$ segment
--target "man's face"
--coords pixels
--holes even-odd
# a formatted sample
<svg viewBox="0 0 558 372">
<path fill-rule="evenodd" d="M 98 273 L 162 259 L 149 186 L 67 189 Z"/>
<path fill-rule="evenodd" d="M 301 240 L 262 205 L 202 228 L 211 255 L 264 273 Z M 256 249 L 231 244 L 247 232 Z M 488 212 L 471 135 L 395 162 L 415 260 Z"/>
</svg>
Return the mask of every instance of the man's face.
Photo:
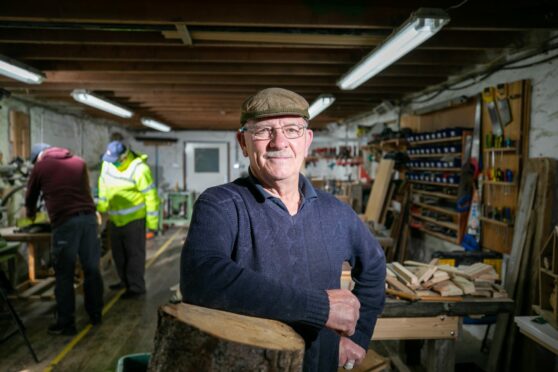
<svg viewBox="0 0 558 372">
<path fill-rule="evenodd" d="M 312 130 L 304 129 L 302 135 L 298 138 L 287 138 L 281 129 L 283 127 L 285 132 L 289 131 L 291 134 L 299 128 L 306 126 L 304 118 L 293 116 L 284 116 L 261 120 L 257 122 L 253 121 L 246 123 L 247 131 L 237 133 L 237 138 L 242 149 L 244 155 L 250 159 L 250 166 L 253 173 L 258 179 L 268 185 L 272 185 L 276 182 L 286 180 L 297 180 L 304 159 L 307 155 L 313 136 Z M 259 139 L 257 134 L 266 129 L 271 129 L 271 139 Z"/>
</svg>

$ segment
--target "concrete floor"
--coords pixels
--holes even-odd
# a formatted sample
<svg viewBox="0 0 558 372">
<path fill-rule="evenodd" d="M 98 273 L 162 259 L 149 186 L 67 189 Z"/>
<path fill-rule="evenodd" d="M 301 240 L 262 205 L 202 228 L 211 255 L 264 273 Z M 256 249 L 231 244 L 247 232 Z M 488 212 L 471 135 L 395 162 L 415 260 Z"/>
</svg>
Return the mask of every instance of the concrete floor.
<svg viewBox="0 0 558 372">
<path fill-rule="evenodd" d="M 78 331 L 78 336 L 52 336 L 47 334 L 47 326 L 54 321 L 54 301 L 26 303 L 15 301 L 15 306 L 27 329 L 27 334 L 40 362 L 35 364 L 19 333 L 14 335 L 0 346 L 0 371 L 42 371 L 51 364 L 54 371 L 114 371 L 120 357 L 128 354 L 151 351 L 157 320 L 157 308 L 168 302 L 172 295 L 170 287 L 178 283 L 179 277 L 179 261 L 180 253 L 186 233 L 186 229 L 171 229 L 163 235 L 147 242 L 147 262 L 149 266 L 146 270 L 147 293 L 145 297 L 134 299 L 119 299 L 120 292 L 108 290 L 108 285 L 117 282 L 115 271 L 111 266 L 103 274 L 105 286 L 105 309 L 109 308 L 104 315 L 102 325 L 91 328 L 83 308 L 83 296 L 76 295 L 76 324 Z M 3 330 L 13 326 L 7 319 L 0 323 Z M 166 244 L 171 237 L 175 237 L 171 244 Z M 149 261 L 160 253 L 154 262 Z M 69 352 L 62 354 L 70 348 Z"/>
</svg>

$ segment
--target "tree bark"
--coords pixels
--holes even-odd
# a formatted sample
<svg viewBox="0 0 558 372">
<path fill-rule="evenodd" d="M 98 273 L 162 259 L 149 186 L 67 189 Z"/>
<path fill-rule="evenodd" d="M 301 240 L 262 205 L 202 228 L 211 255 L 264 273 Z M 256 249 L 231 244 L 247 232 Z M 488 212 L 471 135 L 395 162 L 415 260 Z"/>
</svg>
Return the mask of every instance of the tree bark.
<svg viewBox="0 0 558 372">
<path fill-rule="evenodd" d="M 159 308 L 157 329 L 154 342 L 154 349 L 149 365 L 149 371 L 291 371 L 301 371 L 304 357 L 304 341 L 291 327 L 276 321 L 252 317 L 181 303 L 176 305 L 166 305 Z"/>
</svg>

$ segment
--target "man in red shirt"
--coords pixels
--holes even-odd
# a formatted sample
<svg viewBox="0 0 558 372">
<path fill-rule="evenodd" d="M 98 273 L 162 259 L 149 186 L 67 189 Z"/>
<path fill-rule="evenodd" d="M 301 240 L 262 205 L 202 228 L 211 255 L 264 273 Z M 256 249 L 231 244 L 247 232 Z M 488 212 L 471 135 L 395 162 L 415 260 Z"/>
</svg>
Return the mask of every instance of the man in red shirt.
<svg viewBox="0 0 558 372">
<path fill-rule="evenodd" d="M 55 294 L 57 306 L 57 321 L 48 328 L 48 334 L 72 335 L 76 333 L 75 322 L 75 296 L 73 284 L 76 256 L 79 255 L 84 275 L 84 300 L 85 308 L 93 325 L 101 323 L 103 300 L 103 284 L 100 272 L 100 245 L 97 233 L 97 222 L 95 214 L 95 206 L 91 195 L 87 168 L 84 160 L 72 154 L 69 150 L 40 143 L 32 146 L 31 160 L 34 165 L 28 183 L 25 203 L 27 214 L 31 219 L 35 218 L 37 202 L 40 192 L 42 192 L 52 227 L 52 255 L 56 277 Z"/>
</svg>

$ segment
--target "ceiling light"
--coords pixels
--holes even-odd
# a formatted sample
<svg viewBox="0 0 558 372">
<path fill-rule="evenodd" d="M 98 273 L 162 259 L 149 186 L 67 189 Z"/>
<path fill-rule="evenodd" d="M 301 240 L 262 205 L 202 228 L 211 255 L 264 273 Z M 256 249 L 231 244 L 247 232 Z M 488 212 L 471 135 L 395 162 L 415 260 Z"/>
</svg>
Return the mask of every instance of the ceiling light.
<svg viewBox="0 0 558 372">
<path fill-rule="evenodd" d="M 443 26 L 449 22 L 449 17 L 446 12 L 440 9 L 435 9 L 421 8 L 412 14 L 410 18 L 398 29 L 387 38 L 385 42 L 381 44 L 377 47 L 350 70 L 336 83 L 341 89 L 346 90 L 354 89 L 390 65 L 428 39 L 440 30 Z"/>
<path fill-rule="evenodd" d="M 129 118 L 133 116 L 133 112 L 126 108 L 118 104 L 98 95 L 92 93 L 86 90 L 76 89 L 71 94 L 75 100 L 84 104 L 115 115 L 124 118 Z"/>
<path fill-rule="evenodd" d="M 164 132 L 168 132 L 172 129 L 169 126 L 153 119 L 149 118 L 141 117 L 141 122 L 144 126 L 149 127 L 156 130 Z"/>
<path fill-rule="evenodd" d="M 39 84 L 45 79 L 45 75 L 40 71 L 36 69 L 10 58 L 0 54 L 0 74 L 19 81 L 30 84 Z"/>
<path fill-rule="evenodd" d="M 308 110 L 309 114 L 309 119 L 311 120 L 327 108 L 334 103 L 335 99 L 336 98 L 332 95 L 323 94 L 323 95 L 318 96 L 318 97 L 310 106 Z"/>
</svg>

